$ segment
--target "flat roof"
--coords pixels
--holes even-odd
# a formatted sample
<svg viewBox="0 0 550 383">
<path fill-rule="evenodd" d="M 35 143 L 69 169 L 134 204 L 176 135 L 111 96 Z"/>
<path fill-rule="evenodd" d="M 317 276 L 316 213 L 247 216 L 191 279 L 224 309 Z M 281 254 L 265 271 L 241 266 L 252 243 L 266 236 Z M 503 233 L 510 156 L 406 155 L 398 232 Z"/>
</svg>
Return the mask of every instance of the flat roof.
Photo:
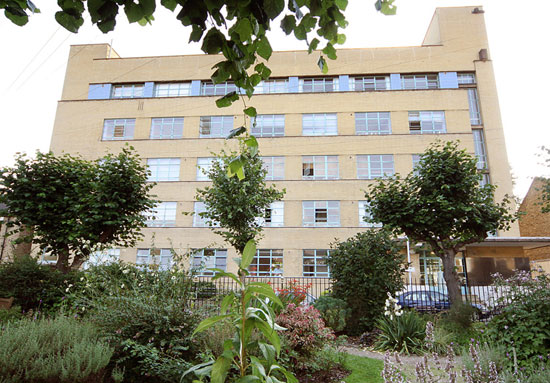
<svg viewBox="0 0 550 383">
<path fill-rule="evenodd" d="M 492 237 L 484 239 L 484 241 L 466 245 L 466 247 L 493 247 L 497 246 L 502 247 L 520 247 L 526 249 L 535 249 L 541 247 L 546 247 L 550 246 L 550 237 Z"/>
</svg>

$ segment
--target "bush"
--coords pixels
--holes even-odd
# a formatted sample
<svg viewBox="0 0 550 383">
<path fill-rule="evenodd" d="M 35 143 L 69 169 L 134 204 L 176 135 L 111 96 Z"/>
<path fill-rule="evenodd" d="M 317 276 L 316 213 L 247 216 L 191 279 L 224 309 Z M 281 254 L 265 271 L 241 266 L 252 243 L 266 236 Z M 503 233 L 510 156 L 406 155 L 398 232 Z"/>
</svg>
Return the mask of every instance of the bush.
<svg viewBox="0 0 550 383">
<path fill-rule="evenodd" d="M 324 321 L 326 326 L 337 332 L 344 330 L 346 326 L 348 316 L 350 315 L 350 310 L 344 300 L 327 295 L 323 295 L 315 301 L 314 306 L 320 312 L 321 316 Z"/>
<path fill-rule="evenodd" d="M 426 335 L 426 324 L 422 318 L 414 311 L 405 311 L 402 315 L 391 318 L 387 316 L 380 318 L 377 323 L 377 328 L 381 331 L 375 344 L 375 349 L 386 351 L 395 351 L 407 354 L 418 354 L 423 352 Z"/>
<path fill-rule="evenodd" d="M 352 334 L 359 334 L 372 329 L 384 310 L 384 303 L 388 292 L 392 294 L 403 289 L 404 257 L 397 242 L 392 238 L 388 232 L 382 229 L 363 232 L 343 242 L 334 244 L 327 261 L 330 267 L 333 284 L 333 296 L 345 301 L 351 310 L 351 315 L 347 322 L 347 331 Z"/>
<path fill-rule="evenodd" d="M 80 276 L 80 272 L 72 272 L 68 274 L 63 274 L 49 266 L 39 264 L 36 259 L 27 255 L 21 257 L 17 257 L 13 262 L 0 264 L 0 297 L 14 297 L 14 305 L 20 306 L 22 310 L 27 311 L 31 310 L 52 311 L 61 301 L 65 293 L 65 289 L 70 285 L 75 285 Z"/>
<path fill-rule="evenodd" d="M 15 321 L 19 320 L 23 318 L 23 314 L 20 306 L 13 306 L 9 309 L 0 309 L 0 324 L 5 323 L 11 321 Z"/>
<path fill-rule="evenodd" d="M 468 371 L 474 380 L 474 382 L 485 383 L 484 377 L 490 375 L 491 371 L 491 364 L 497 372 L 503 371 L 508 363 L 505 353 L 505 349 L 501 346 L 497 344 L 493 344 L 483 343 L 483 344 L 471 342 L 468 348 L 465 348 L 462 352 L 462 360 L 464 368 Z"/>
<path fill-rule="evenodd" d="M 35 321 L 25 320 L 8 324 L 0 333 L 0 382 L 31 382 L 36 383 L 59 382 L 63 383 L 82 382 L 103 382 L 106 370 L 113 351 L 106 343 L 99 341 L 97 333 L 91 324 L 64 317 L 59 317 L 52 320 L 45 319 Z"/>
</svg>

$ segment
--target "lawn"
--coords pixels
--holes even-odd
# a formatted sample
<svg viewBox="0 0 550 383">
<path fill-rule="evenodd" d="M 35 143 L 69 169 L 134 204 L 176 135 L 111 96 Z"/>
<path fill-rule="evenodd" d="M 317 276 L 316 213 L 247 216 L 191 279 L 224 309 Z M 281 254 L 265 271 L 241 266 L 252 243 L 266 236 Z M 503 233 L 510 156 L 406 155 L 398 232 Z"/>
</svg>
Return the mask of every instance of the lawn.
<svg viewBox="0 0 550 383">
<path fill-rule="evenodd" d="M 351 373 L 345 380 L 346 383 L 383 383 L 383 380 L 381 376 L 381 372 L 383 368 L 383 361 L 354 355 L 347 355 L 344 365 Z"/>
</svg>

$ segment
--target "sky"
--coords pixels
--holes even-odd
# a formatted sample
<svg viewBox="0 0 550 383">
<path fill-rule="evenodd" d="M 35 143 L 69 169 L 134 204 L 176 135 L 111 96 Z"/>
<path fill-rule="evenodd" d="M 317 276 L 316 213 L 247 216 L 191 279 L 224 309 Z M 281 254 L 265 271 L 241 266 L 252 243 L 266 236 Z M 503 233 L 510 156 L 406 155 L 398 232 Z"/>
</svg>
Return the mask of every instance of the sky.
<svg viewBox="0 0 550 383">
<path fill-rule="evenodd" d="M 514 194 L 523 199 L 534 176 L 550 176 L 550 169 L 542 165 L 540 145 L 550 146 L 550 125 L 544 116 L 550 106 L 548 94 L 550 87 L 548 40 L 550 36 L 550 24 L 547 19 L 550 14 L 550 0 L 533 0 L 526 2 L 507 0 L 395 0 L 398 7 L 397 16 L 384 16 L 374 10 L 374 0 L 351 0 L 345 13 L 349 24 L 345 31 L 347 38 L 344 48 L 412 46 L 421 44 L 436 7 L 479 5 L 484 6 L 490 53 L 494 66 L 508 155 L 515 183 Z M 56 2 L 45 0 L 33 0 L 42 12 L 34 15 L 25 27 L 17 27 L 0 14 L 0 128 L 0 167 L 12 165 L 16 152 L 33 153 L 37 150 L 48 151 L 58 99 L 60 99 L 70 44 L 110 43 L 121 57 L 192 54 L 201 53 L 199 43 L 188 44 L 189 29 L 182 26 L 172 13 L 159 5 L 152 25 L 142 27 L 137 24 L 128 25 L 123 12 L 119 15 L 114 33 L 103 34 L 87 19 L 78 34 L 71 34 L 55 22 Z M 278 24 L 273 24 L 269 37 L 274 50 L 306 49 L 306 45 L 279 31 Z"/>
</svg>

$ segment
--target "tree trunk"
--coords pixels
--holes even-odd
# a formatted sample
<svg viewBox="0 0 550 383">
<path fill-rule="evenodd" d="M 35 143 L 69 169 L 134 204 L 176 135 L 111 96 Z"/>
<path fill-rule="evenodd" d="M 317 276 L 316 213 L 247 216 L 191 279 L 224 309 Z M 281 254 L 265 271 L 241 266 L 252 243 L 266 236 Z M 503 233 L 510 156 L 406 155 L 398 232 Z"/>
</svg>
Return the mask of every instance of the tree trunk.
<svg viewBox="0 0 550 383">
<path fill-rule="evenodd" d="M 75 256 L 72 263 L 70 267 L 71 270 L 78 270 L 82 265 L 85 261 L 86 259 L 84 256 L 80 255 L 75 255 Z"/>
<path fill-rule="evenodd" d="M 451 249 L 447 249 L 442 257 L 443 269 L 443 273 L 446 284 L 451 305 L 453 306 L 458 303 L 462 303 L 462 298 L 460 288 L 460 284 L 459 280 L 458 275 L 455 269 L 455 260 L 456 252 Z"/>
<path fill-rule="evenodd" d="M 66 274 L 70 271 L 69 262 L 69 257 L 70 253 L 69 248 L 70 247 L 66 246 L 58 253 L 58 257 L 56 265 L 56 269 L 60 271 L 61 273 Z"/>
</svg>

